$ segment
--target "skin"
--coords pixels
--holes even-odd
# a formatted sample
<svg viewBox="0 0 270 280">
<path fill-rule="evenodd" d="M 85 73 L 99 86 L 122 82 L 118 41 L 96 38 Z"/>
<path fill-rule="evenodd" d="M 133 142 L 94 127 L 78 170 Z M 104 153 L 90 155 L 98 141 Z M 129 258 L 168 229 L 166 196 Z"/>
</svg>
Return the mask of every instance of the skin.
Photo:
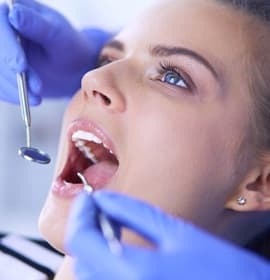
<svg viewBox="0 0 270 280">
<path fill-rule="evenodd" d="M 250 130 L 250 110 L 252 101 L 248 92 L 247 73 L 243 61 L 247 50 L 243 28 L 247 16 L 209 0 L 166 0 L 146 11 L 140 18 L 115 37 L 125 45 L 125 50 L 119 50 L 108 46 L 101 52 L 110 58 L 109 63 L 85 75 L 82 81 L 82 89 L 75 95 L 67 109 L 64 119 L 55 176 L 59 174 L 66 160 L 67 147 L 66 132 L 70 123 L 79 118 L 89 119 L 100 126 L 112 139 L 117 149 L 120 165 L 116 175 L 106 188 L 133 196 L 160 207 L 168 213 L 185 218 L 197 225 L 212 231 L 223 217 L 226 208 L 242 211 L 267 208 L 261 186 L 267 184 L 268 167 L 250 160 L 253 150 L 248 141 Z M 63 250 L 63 243 L 66 224 L 72 200 L 57 198 L 50 191 L 40 217 L 40 229 L 45 238 L 59 250 Z M 208 61 L 216 74 L 200 61 L 186 54 L 163 57 L 152 56 L 149 52 L 150 46 L 161 45 L 185 48 L 194 51 Z M 158 74 L 159 63 L 168 61 L 180 69 L 180 73 L 191 88 L 186 90 L 185 83 L 180 86 L 165 83 L 163 79 L 166 74 Z M 248 198 L 249 204 L 241 207 L 237 205 L 236 198 L 241 194 Z M 123 237 L 127 242 L 140 242 L 132 234 L 126 233 Z M 259 177 L 260 181 L 252 193 L 247 187 Z M 110 100 L 110 105 L 103 103 L 103 95 Z"/>
</svg>

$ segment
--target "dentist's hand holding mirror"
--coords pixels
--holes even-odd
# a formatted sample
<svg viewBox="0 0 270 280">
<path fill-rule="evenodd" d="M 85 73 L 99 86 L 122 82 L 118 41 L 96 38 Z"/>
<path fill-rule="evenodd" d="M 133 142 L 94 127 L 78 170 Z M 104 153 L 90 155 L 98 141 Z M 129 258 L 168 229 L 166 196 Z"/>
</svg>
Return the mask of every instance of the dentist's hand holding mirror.
<svg viewBox="0 0 270 280">
<path fill-rule="evenodd" d="M 0 100 L 18 104 L 19 98 L 17 90 L 16 73 L 26 72 L 30 105 L 37 105 L 41 103 L 43 97 L 50 98 L 57 98 L 67 96 L 72 96 L 80 86 L 81 77 L 90 69 L 95 67 L 99 51 L 103 44 L 112 35 L 96 29 L 81 31 L 76 30 L 61 14 L 50 8 L 35 1 L 23 0 L 15 0 L 10 10 L 6 3 L 0 4 L 0 35 L 1 41 L 0 64 Z M 17 41 L 16 34 L 22 39 L 22 45 Z"/>
</svg>

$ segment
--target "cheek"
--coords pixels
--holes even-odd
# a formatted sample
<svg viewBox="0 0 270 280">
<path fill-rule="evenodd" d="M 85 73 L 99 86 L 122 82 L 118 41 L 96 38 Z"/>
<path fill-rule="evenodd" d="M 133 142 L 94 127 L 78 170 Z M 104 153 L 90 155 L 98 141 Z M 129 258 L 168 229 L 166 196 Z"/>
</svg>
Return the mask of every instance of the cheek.
<svg viewBox="0 0 270 280">
<path fill-rule="evenodd" d="M 199 115 L 194 112 L 184 113 L 181 115 L 165 114 L 167 117 L 163 117 L 158 114 L 148 115 L 146 119 L 142 119 L 135 121 L 138 125 L 132 130 L 137 132 L 130 141 L 133 148 L 129 155 L 130 163 L 129 168 L 125 171 L 126 187 L 126 191 L 147 201 L 159 206 L 168 212 L 175 214 L 204 225 L 209 223 L 211 219 L 218 215 L 218 212 L 222 211 L 226 196 L 227 186 L 231 184 L 231 178 L 233 167 L 231 153 L 225 149 L 226 145 L 220 132 L 220 125 L 202 119 Z"/>
</svg>

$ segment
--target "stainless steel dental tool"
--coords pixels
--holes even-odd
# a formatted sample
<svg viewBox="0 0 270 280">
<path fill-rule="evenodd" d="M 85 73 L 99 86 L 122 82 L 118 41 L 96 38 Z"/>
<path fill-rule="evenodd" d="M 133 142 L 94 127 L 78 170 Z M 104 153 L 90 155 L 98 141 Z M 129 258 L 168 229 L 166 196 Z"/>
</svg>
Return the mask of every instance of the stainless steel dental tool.
<svg viewBox="0 0 270 280">
<path fill-rule="evenodd" d="M 42 164 L 48 164 L 51 160 L 49 155 L 39 149 L 31 147 L 31 116 L 29 103 L 27 89 L 26 77 L 26 73 L 25 72 L 21 72 L 16 74 L 17 78 L 17 85 L 19 94 L 21 113 L 23 121 L 25 125 L 26 131 L 26 147 L 21 147 L 18 152 L 18 154 L 27 160 Z M 11 0 L 6 3 L 8 4 L 10 9 L 11 9 L 13 2 L 12 0 Z M 21 41 L 19 36 L 17 36 L 17 40 L 21 45 Z"/>
<path fill-rule="evenodd" d="M 98 219 L 99 224 L 103 235 L 107 242 L 109 248 L 112 254 L 119 256 L 122 254 L 122 247 L 120 242 L 117 238 L 111 222 L 105 214 L 99 210 Z M 84 190 L 89 194 L 91 195 L 93 193 L 94 189 L 88 182 L 84 175 L 79 172 L 77 174 L 78 176 L 81 180 L 84 186 Z"/>
</svg>

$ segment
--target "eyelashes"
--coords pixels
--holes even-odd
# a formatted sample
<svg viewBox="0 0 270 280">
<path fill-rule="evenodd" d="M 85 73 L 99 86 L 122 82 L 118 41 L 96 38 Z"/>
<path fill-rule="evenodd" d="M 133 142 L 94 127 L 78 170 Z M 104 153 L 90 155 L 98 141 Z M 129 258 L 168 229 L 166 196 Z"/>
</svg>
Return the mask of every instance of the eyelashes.
<svg viewBox="0 0 270 280">
<path fill-rule="evenodd" d="M 177 66 L 175 65 L 170 61 L 162 61 L 164 62 L 160 62 L 156 70 L 157 72 L 157 76 L 155 79 L 160 82 L 168 85 L 175 88 L 181 89 L 187 91 L 192 91 L 195 87 L 195 86 L 192 80 L 189 76 L 188 74 L 187 74 Z M 98 64 L 97 66 L 100 67 L 105 66 L 119 59 L 112 58 L 109 55 L 103 54 L 99 57 Z M 154 80 L 153 77 L 152 80 Z"/>
<path fill-rule="evenodd" d="M 172 86 L 173 86 L 187 90 L 191 90 L 191 87 L 190 82 L 187 81 L 185 77 L 184 79 L 181 69 L 179 69 L 179 67 L 172 64 L 168 61 L 164 62 L 160 62 L 159 64 L 159 68 L 157 69 L 160 76 L 159 79 L 161 82 L 166 83 Z"/>
<path fill-rule="evenodd" d="M 107 55 L 100 55 L 99 59 L 98 60 L 97 66 L 98 68 L 106 65 L 114 61 L 114 59 Z"/>
</svg>

